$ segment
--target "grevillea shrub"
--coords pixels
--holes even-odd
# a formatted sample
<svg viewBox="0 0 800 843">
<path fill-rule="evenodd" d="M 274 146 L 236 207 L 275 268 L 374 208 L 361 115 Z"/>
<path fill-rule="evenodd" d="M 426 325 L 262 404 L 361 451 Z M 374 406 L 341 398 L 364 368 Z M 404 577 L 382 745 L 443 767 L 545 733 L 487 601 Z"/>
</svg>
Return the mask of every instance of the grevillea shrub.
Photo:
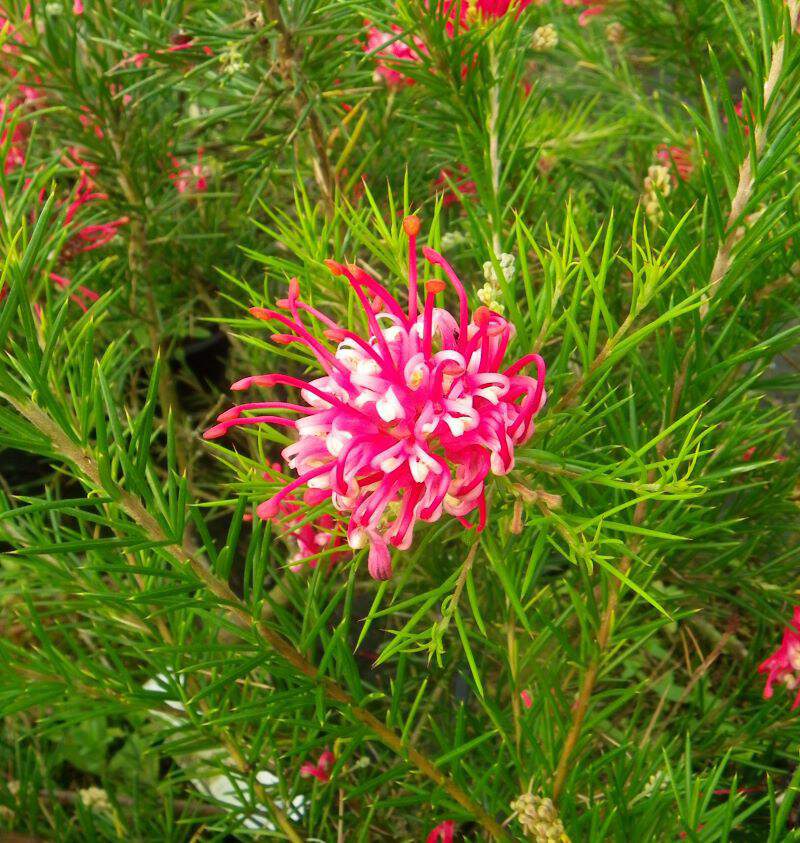
<svg viewBox="0 0 800 843">
<path fill-rule="evenodd" d="M 0 792 L 0 839 L 28 840 L 617 841 L 790 841 L 799 834 L 800 642 L 797 421 L 800 261 L 797 189 L 800 0 L 755 0 L 751 3 L 434 0 L 317 3 L 292 0 L 61 2 L 0 0 Z"/>
</svg>

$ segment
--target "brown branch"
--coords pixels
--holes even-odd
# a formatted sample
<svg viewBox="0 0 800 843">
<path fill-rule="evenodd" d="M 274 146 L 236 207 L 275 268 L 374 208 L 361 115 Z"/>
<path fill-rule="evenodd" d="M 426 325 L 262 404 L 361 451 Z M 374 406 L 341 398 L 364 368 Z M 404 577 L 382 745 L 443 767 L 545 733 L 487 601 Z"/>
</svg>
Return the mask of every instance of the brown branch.
<svg viewBox="0 0 800 843">
<path fill-rule="evenodd" d="M 313 149 L 311 158 L 313 172 L 329 214 L 333 212 L 336 189 L 336 177 L 328 155 L 328 149 L 322 124 L 314 106 L 295 72 L 302 55 L 296 45 L 292 34 L 282 17 L 279 0 L 264 0 L 265 16 L 271 20 L 278 34 L 279 70 L 286 85 L 294 91 L 292 98 L 293 106 L 298 120 L 302 119 L 304 115 L 308 122 Z"/>
<path fill-rule="evenodd" d="M 118 504 L 138 527 L 153 541 L 162 545 L 164 550 L 181 566 L 191 571 L 219 601 L 234 625 L 247 633 L 255 631 L 268 646 L 299 673 L 321 688 L 330 700 L 340 705 L 351 717 L 364 726 L 383 744 L 441 788 L 479 822 L 491 837 L 498 840 L 508 839 L 502 827 L 479 805 L 448 776 L 443 773 L 425 756 L 367 710 L 358 705 L 350 694 L 332 679 L 324 675 L 294 647 L 290 641 L 253 616 L 225 581 L 217 577 L 189 543 L 178 543 L 166 533 L 137 497 L 126 491 L 104 487 L 96 461 L 67 435 L 41 408 L 31 402 L 4 396 L 16 410 L 50 441 L 55 452 L 74 465 L 92 486 L 114 496 Z"/>
<path fill-rule="evenodd" d="M 737 189 L 731 204 L 731 208 L 726 225 L 729 232 L 720 243 L 715 257 L 710 279 L 709 299 L 713 296 L 730 268 L 733 250 L 740 238 L 735 225 L 742 215 L 752 195 L 754 184 L 752 173 L 754 164 L 753 150 L 750 150 L 740 168 Z M 762 155 L 766 144 L 768 126 L 775 106 L 777 83 L 782 72 L 785 54 L 785 41 L 782 36 L 773 46 L 771 63 L 764 86 L 764 123 L 754 128 L 754 151 L 756 160 Z M 796 0 L 788 0 L 791 31 L 796 30 L 800 14 L 800 3 Z M 700 314 L 703 318 L 708 311 L 708 300 L 701 307 Z"/>
<path fill-rule="evenodd" d="M 586 671 L 573 712 L 572 722 L 560 754 L 553 783 L 552 798 L 554 802 L 558 800 L 570 768 L 570 760 L 580 735 L 590 701 L 598 676 L 602 658 L 610 639 L 619 598 L 621 583 L 620 578 L 614 578 L 609 588 L 608 602 L 602 618 L 597 637 L 597 650 Z M 622 574 L 627 574 L 630 568 L 631 560 L 637 553 L 640 542 L 639 536 L 635 536 L 631 543 L 631 551 L 621 562 L 619 569 Z M 634 511 L 633 524 L 638 527 L 644 519 L 647 507 L 647 500 L 641 500 Z"/>
</svg>

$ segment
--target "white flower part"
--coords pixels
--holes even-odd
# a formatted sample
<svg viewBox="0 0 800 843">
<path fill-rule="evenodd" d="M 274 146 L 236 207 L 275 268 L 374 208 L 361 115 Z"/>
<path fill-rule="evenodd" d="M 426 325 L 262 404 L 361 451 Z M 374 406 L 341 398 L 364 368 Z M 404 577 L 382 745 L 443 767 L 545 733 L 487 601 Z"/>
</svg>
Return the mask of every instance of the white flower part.
<svg viewBox="0 0 800 843">
<path fill-rule="evenodd" d="M 463 232 L 457 231 L 449 231 L 442 234 L 441 239 L 441 249 L 445 252 L 465 242 L 466 240 L 466 236 Z"/>
<path fill-rule="evenodd" d="M 364 355 L 358 363 L 356 370 L 360 376 L 375 376 L 380 374 L 380 365 L 370 356 Z"/>
<path fill-rule="evenodd" d="M 416 444 L 414 452 L 408 459 L 409 469 L 416 482 L 424 482 L 432 470 L 438 473 L 439 466 L 435 459 L 423 448 Z"/>
<path fill-rule="evenodd" d="M 513 254 L 507 253 L 501 253 L 498 257 L 497 261 L 500 266 L 503 276 L 506 282 L 511 282 L 515 273 L 515 258 Z M 484 277 L 489 284 L 495 287 L 498 285 L 498 281 L 493 262 L 490 260 L 483 263 L 483 271 Z"/>
<path fill-rule="evenodd" d="M 329 489 L 331 484 L 329 474 L 323 474 L 312 478 L 307 481 L 308 488 L 323 489 Z"/>
<path fill-rule="evenodd" d="M 558 34 L 554 24 L 546 24 L 537 28 L 533 33 L 531 43 L 533 50 L 538 51 L 546 51 L 554 49 L 558 43 Z"/>
<path fill-rule="evenodd" d="M 370 403 L 377 403 L 378 399 L 378 395 L 370 390 L 364 388 L 356 397 L 354 401 L 354 406 L 359 409 Z"/>
<path fill-rule="evenodd" d="M 453 436 L 460 437 L 465 433 L 467 418 L 461 417 L 457 417 L 450 415 L 443 416 L 443 421 L 447 424 Z"/>
<path fill-rule="evenodd" d="M 331 456 L 337 457 L 350 439 L 352 439 L 352 434 L 347 431 L 331 431 L 326 437 L 326 447 Z"/>
<path fill-rule="evenodd" d="M 308 416 L 297 419 L 296 426 L 298 433 L 301 437 L 316 436 L 327 436 L 329 429 L 329 425 L 323 422 L 316 420 L 314 416 Z"/>
<path fill-rule="evenodd" d="M 419 459 L 416 455 L 412 455 L 408 461 L 410 471 L 414 480 L 419 483 L 423 483 L 430 472 L 430 470 L 426 463 Z"/>
<path fill-rule="evenodd" d="M 351 371 L 355 371 L 364 357 L 365 353 L 354 340 L 347 338 L 338 345 L 335 355 L 336 359 L 340 361 L 345 367 Z"/>
<path fill-rule="evenodd" d="M 790 644 L 787 653 L 789 662 L 794 670 L 800 670 L 800 645 L 794 644 L 795 645 Z"/>
<path fill-rule="evenodd" d="M 391 456 L 382 460 L 379 464 L 380 470 L 385 474 L 389 474 L 398 468 L 406 460 L 402 457 L 396 456 Z"/>
<path fill-rule="evenodd" d="M 490 467 L 493 474 L 500 476 L 506 474 L 508 470 L 505 465 L 498 451 L 493 450 L 490 455 Z"/>
<path fill-rule="evenodd" d="M 392 342 L 402 337 L 405 333 L 404 329 L 397 325 L 392 325 L 382 330 L 384 338 L 387 342 Z"/>
<path fill-rule="evenodd" d="M 365 529 L 361 527 L 357 527 L 349 533 L 347 540 L 350 547 L 355 550 L 363 549 L 368 543 L 368 537 Z"/>
<path fill-rule="evenodd" d="M 404 410 L 392 387 L 389 387 L 385 395 L 376 402 L 376 410 L 381 419 L 388 423 L 404 417 Z"/>
</svg>

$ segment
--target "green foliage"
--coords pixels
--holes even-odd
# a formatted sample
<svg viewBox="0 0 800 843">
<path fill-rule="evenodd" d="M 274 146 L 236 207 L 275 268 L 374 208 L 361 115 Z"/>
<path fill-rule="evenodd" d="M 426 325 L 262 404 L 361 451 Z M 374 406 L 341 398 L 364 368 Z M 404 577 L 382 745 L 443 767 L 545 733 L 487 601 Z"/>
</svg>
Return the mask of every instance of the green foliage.
<svg viewBox="0 0 800 843">
<path fill-rule="evenodd" d="M 797 840 L 799 724 L 785 688 L 764 701 L 757 666 L 779 643 L 798 590 L 796 414 L 800 227 L 797 196 L 800 57 L 796 2 L 614 1 L 582 27 L 578 9 L 553 1 L 451 32 L 443 9 L 419 2 L 87 2 L 82 15 L 67 4 L 7 2 L 4 32 L 0 252 L 0 749 L 0 829 L 65 841 L 230 839 L 420 840 L 445 819 L 457 821 L 457 839 L 525 838 L 509 806 L 523 792 L 553 797 L 570 840 Z M 547 362 L 547 405 L 510 475 L 492 479 L 489 526 L 479 535 L 448 518 L 419 528 L 413 548 L 395 554 L 391 581 L 370 580 L 363 551 L 295 573 L 289 527 L 244 518 L 277 487 L 263 472 L 291 437 L 265 424 L 244 429 L 225 442 L 205 443 L 200 435 L 229 404 L 228 383 L 263 371 L 313 374 L 316 363 L 297 346 L 276 346 L 248 308 L 272 306 L 296 276 L 306 301 L 362 334 L 367 326 L 348 285 L 325 269 L 326 258 L 358 263 L 402 296 L 408 271 L 401 218 L 414 211 L 423 219 L 421 242 L 442 250 L 465 281 L 473 307 L 489 266 L 498 280 L 497 299 L 515 330 L 511 356 L 537 351 Z M 416 48 L 417 60 L 396 66 L 414 83 L 392 88 L 373 74 L 381 54 L 365 52 L 366 20 Z M 97 250 L 79 251 L 81 229 L 125 217 L 114 238 Z M 69 211 L 80 185 L 76 153 L 102 198 Z M 327 783 L 300 774 L 328 747 L 336 757 Z M 552 22 L 559 45 L 536 52 L 533 31 Z M 679 175 L 675 153 L 657 156 L 662 144 L 688 149 L 692 172 Z M 647 187 L 648 168 L 666 165 L 668 188 Z M 42 95 L 13 109 L 22 84 Z M 514 273 L 503 275 L 501 254 L 514 255 Z"/>
</svg>

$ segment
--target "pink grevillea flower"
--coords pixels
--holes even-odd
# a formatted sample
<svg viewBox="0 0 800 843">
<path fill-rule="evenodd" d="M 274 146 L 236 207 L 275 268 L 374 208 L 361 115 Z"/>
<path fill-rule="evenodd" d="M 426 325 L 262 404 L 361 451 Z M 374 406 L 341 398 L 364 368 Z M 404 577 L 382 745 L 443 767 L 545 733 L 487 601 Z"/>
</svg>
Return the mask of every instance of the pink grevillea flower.
<svg viewBox="0 0 800 843">
<path fill-rule="evenodd" d="M 99 299 L 99 295 L 94 291 L 87 287 L 82 285 L 78 285 L 74 292 L 69 295 L 70 300 L 76 304 L 86 313 L 91 304 Z M 66 290 L 71 287 L 72 282 L 68 279 L 54 272 L 50 272 L 49 278 L 59 289 Z"/>
<path fill-rule="evenodd" d="M 82 15 L 84 12 L 84 5 L 82 0 L 74 0 L 73 7 L 73 13 L 76 15 Z"/>
<path fill-rule="evenodd" d="M 197 162 L 185 168 L 178 159 L 172 156 L 173 171 L 169 176 L 179 194 L 206 192 L 208 185 L 205 168 L 202 163 L 203 153 L 203 147 L 197 149 Z"/>
<path fill-rule="evenodd" d="M 0 102 L 0 147 L 8 144 L 4 164 L 4 171 L 7 175 L 25 164 L 28 135 L 27 124 L 20 122 L 14 123 L 13 113 L 17 106 L 16 101 L 6 103 Z"/>
<path fill-rule="evenodd" d="M 534 1 L 532 0 L 477 0 L 475 7 L 484 19 L 494 19 L 502 17 L 512 10 L 517 16 L 528 6 Z M 470 5 L 468 0 L 462 0 L 462 15 L 467 13 Z"/>
<path fill-rule="evenodd" d="M 403 32 L 399 26 L 393 25 L 390 32 L 383 31 L 373 26 L 368 27 L 366 41 L 364 45 L 364 51 L 368 53 L 374 53 L 376 60 L 374 75 L 375 81 L 381 81 L 391 88 L 396 88 L 414 84 L 414 80 L 407 76 L 403 71 L 403 67 L 409 63 L 419 62 L 423 55 L 428 56 L 428 51 L 423 41 L 417 36 L 413 37 L 414 48 L 410 47 L 407 43 L 397 37 Z"/>
<path fill-rule="evenodd" d="M 70 257 L 75 253 L 92 251 L 101 247 L 111 241 L 117 234 L 120 227 L 126 224 L 130 220 L 126 215 L 117 219 L 103 223 L 75 227 L 75 232 L 65 250 L 65 256 Z M 68 226 L 72 224 L 76 214 L 81 209 L 91 202 L 103 201 L 108 199 L 108 195 L 97 191 L 93 182 L 85 169 L 82 168 L 79 181 L 75 194 L 67 206 L 65 222 Z"/>
<path fill-rule="evenodd" d="M 427 46 L 419 36 L 412 36 L 411 45 L 398 37 L 404 32 L 399 26 L 393 25 L 390 31 L 381 30 L 366 21 L 367 37 L 363 47 L 365 52 L 376 54 L 375 81 L 383 81 L 388 87 L 397 88 L 415 83 L 403 71 L 404 63 L 420 62 L 423 56 L 430 55 Z M 469 28 L 476 18 L 486 20 L 499 19 L 512 10 L 517 16 L 534 0 L 438 0 L 434 3 L 426 2 L 428 10 L 435 8 L 436 14 L 444 20 L 444 32 L 448 38 L 455 38 L 457 24 L 460 31 Z M 462 75 L 466 75 L 468 68 L 466 64 L 462 69 Z"/>
<path fill-rule="evenodd" d="M 530 709 L 533 705 L 533 701 L 530 692 L 526 689 L 521 692 L 520 695 L 523 704 L 526 709 Z"/>
<path fill-rule="evenodd" d="M 592 2 L 589 0 L 563 0 L 564 5 L 572 7 L 585 7 L 578 18 L 579 25 L 584 27 L 588 25 L 592 17 L 602 14 L 605 10 L 605 4 Z"/>
<path fill-rule="evenodd" d="M 528 354 L 505 368 L 502 361 L 515 331 L 500 314 L 481 306 L 470 316 L 466 290 L 443 256 L 427 247 L 421 250 L 429 265 L 440 267 L 459 298 L 458 317 L 434 304 L 447 285 L 443 280 L 427 281 L 421 310 L 418 301 L 417 217 L 407 217 L 402 224 L 409 239 L 408 307 L 406 312 L 386 288 L 357 266 L 326 262 L 333 273 L 348 280 L 364 310 L 369 330 L 366 338 L 343 327 L 301 299 L 297 279 L 290 281 L 288 298 L 277 303 L 280 310 L 251 308 L 255 317 L 280 324 L 285 332 L 272 336 L 278 344 L 300 343 L 314 354 L 326 374 L 308 382 L 284 373 L 246 377 L 233 385 L 233 390 L 281 385 L 299 388 L 302 405 L 273 401 L 244 404 L 226 412 L 204 437 L 218 438 L 235 425 L 271 424 L 296 430 L 299 438 L 282 451 L 282 457 L 298 476 L 255 510 L 261 518 L 275 518 L 284 500 L 302 486 L 316 493 L 330 490 L 333 506 L 348 517 L 348 542 L 354 550 L 369 546 L 368 570 L 375 579 L 388 579 L 392 572 L 389 548 L 409 549 L 417 521 L 435 522 L 446 512 L 470 528 L 467 516 L 477 512 L 477 530 L 486 524 L 485 482 L 490 474 L 505 475 L 514 468 L 514 448 L 528 440 L 534 431 L 534 418 L 544 404 L 545 363 L 538 354 Z M 332 350 L 303 321 L 306 313 L 323 325 L 325 338 L 337 344 Z M 522 373 L 530 364 L 536 367 L 536 377 Z"/>
<path fill-rule="evenodd" d="M 669 146 L 665 144 L 660 144 L 655 155 L 663 164 L 671 169 L 673 173 L 673 179 L 677 184 L 677 180 L 684 181 L 688 180 L 694 170 L 690 150 L 686 148 L 678 146 Z"/>
<path fill-rule="evenodd" d="M 465 196 L 474 196 L 478 190 L 475 182 L 468 178 L 469 170 L 465 164 L 459 164 L 455 172 L 446 168 L 441 170 L 433 184 L 435 192 L 443 194 L 442 203 L 444 207 L 462 203 Z"/>
<path fill-rule="evenodd" d="M 426 839 L 426 843 L 453 843 L 455 828 L 455 820 L 446 820 L 434 828 L 428 835 Z"/>
<path fill-rule="evenodd" d="M 785 684 L 789 690 L 796 690 L 800 684 L 800 606 L 795 606 L 791 624 L 784 629 L 782 641 L 780 647 L 765 660 L 758 668 L 758 672 L 768 674 L 763 694 L 765 699 L 770 699 L 774 693 L 773 683 Z M 794 710 L 800 707 L 800 691 L 799 689 L 790 708 Z"/>
<path fill-rule="evenodd" d="M 321 754 L 316 764 L 310 762 L 306 762 L 301 766 L 300 773 L 302 777 L 307 778 L 313 777 L 326 784 L 330 779 L 330 772 L 335 762 L 335 757 L 332 751 L 326 749 Z"/>
</svg>

